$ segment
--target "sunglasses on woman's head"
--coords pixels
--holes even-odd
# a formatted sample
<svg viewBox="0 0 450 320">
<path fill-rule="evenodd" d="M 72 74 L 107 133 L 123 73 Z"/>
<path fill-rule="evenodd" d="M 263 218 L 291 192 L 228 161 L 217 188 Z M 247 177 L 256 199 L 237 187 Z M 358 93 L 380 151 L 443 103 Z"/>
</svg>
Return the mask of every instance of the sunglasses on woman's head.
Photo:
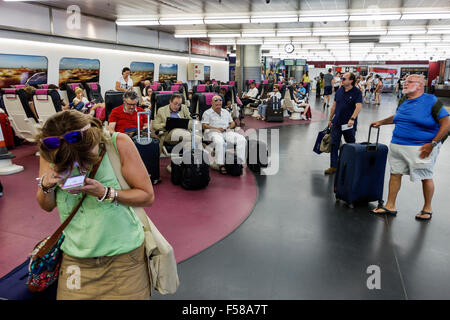
<svg viewBox="0 0 450 320">
<path fill-rule="evenodd" d="M 65 140 L 67 142 L 71 144 L 76 144 L 82 141 L 82 132 L 83 132 L 90 128 L 92 126 L 89 124 L 79 130 L 70 131 L 62 136 L 54 136 L 48 137 L 41 139 L 42 144 L 49 150 L 54 150 L 58 149 L 61 145 L 61 140 Z"/>
</svg>

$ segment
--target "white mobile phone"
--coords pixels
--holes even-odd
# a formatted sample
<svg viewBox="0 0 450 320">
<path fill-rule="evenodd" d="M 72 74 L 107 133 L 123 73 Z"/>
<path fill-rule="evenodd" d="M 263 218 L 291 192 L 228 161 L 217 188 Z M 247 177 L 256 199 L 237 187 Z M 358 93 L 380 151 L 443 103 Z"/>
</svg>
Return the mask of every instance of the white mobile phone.
<svg viewBox="0 0 450 320">
<path fill-rule="evenodd" d="M 85 183 L 85 181 L 86 175 L 79 175 L 77 176 L 69 177 L 65 182 L 61 189 L 66 190 L 74 189 L 76 188 L 83 187 Z"/>
<path fill-rule="evenodd" d="M 348 124 L 345 124 L 341 126 L 341 130 L 343 131 L 348 130 L 353 128 L 353 126 L 348 126 Z"/>
</svg>

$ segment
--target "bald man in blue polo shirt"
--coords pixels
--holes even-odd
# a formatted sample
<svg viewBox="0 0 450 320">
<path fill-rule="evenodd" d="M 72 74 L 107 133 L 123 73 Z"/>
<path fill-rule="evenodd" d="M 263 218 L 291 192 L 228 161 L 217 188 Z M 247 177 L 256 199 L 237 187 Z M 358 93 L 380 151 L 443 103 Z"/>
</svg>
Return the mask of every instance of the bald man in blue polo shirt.
<svg viewBox="0 0 450 320">
<path fill-rule="evenodd" d="M 391 169 L 390 176 L 388 198 L 385 206 L 371 211 L 377 214 L 385 214 L 395 216 L 397 212 L 396 201 L 401 185 L 402 175 L 409 175 L 412 182 L 421 179 L 424 199 L 424 204 L 421 211 L 414 217 L 419 220 L 429 220 L 432 216 L 432 200 L 434 193 L 434 168 L 440 149 L 450 129 L 450 120 L 449 115 L 442 103 L 433 95 L 424 93 L 424 77 L 420 75 L 411 75 L 404 81 L 402 93 L 407 97 L 399 106 L 395 114 L 388 118 L 372 123 L 373 127 L 377 128 L 382 125 L 395 124 L 388 156 Z"/>
<path fill-rule="evenodd" d="M 357 123 L 357 117 L 362 108 L 362 92 L 355 86 L 356 78 L 353 73 L 345 73 L 341 80 L 341 87 L 336 92 L 334 102 L 330 112 L 328 127 L 331 127 L 331 138 L 330 167 L 325 172 L 325 174 L 332 174 L 337 171 L 338 153 L 342 135 L 346 143 L 354 143 Z"/>
</svg>

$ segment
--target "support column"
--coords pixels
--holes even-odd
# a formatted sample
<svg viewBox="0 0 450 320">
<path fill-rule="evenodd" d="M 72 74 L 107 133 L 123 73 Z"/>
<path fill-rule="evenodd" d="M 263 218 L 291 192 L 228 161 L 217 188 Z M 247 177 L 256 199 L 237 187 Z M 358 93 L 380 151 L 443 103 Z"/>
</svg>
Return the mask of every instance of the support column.
<svg viewBox="0 0 450 320">
<path fill-rule="evenodd" d="M 243 58 L 243 76 L 244 82 L 247 80 L 254 80 L 257 82 L 261 82 L 261 56 L 260 45 L 245 45 Z"/>
<path fill-rule="evenodd" d="M 236 80 L 238 83 L 238 91 L 240 96 L 243 90 L 245 90 L 245 82 L 248 80 L 254 80 L 257 82 L 261 82 L 261 66 L 260 45 L 236 45 Z"/>
</svg>

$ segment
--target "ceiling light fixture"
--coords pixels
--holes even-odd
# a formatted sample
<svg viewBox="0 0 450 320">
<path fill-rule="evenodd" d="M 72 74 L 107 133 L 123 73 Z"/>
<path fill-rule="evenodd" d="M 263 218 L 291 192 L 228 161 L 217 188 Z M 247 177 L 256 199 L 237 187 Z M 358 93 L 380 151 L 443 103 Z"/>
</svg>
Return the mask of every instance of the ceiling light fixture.
<svg viewBox="0 0 450 320">
<path fill-rule="evenodd" d="M 220 16 L 216 17 L 205 17 L 204 19 L 204 23 L 207 24 L 243 24 L 250 23 L 250 17 L 248 16 L 229 16 L 231 17 L 223 16 Z"/>
<path fill-rule="evenodd" d="M 398 20 L 402 17 L 400 12 L 392 12 L 390 13 L 374 13 L 372 14 L 368 13 L 354 14 L 350 15 L 349 20 L 350 21 L 370 21 L 370 20 L 374 21 L 374 20 L 378 21 L 385 20 Z"/>
<path fill-rule="evenodd" d="M 159 23 L 158 19 L 154 18 L 156 19 L 120 19 L 116 20 L 116 24 L 122 26 L 144 26 L 159 25 Z"/>
<path fill-rule="evenodd" d="M 291 15 L 275 16 L 271 15 L 273 16 L 251 16 L 250 21 L 252 23 L 281 23 L 298 22 L 298 16 L 296 15 Z"/>
<path fill-rule="evenodd" d="M 406 12 L 402 13 L 401 21 L 402 20 L 420 20 L 441 19 L 450 19 L 450 11 L 439 11 L 437 12 Z"/>
<path fill-rule="evenodd" d="M 334 15 L 300 15 L 299 18 L 299 22 L 325 22 L 332 21 L 347 21 L 349 17 L 349 15 L 341 15 L 338 14 Z"/>
<path fill-rule="evenodd" d="M 162 25 L 193 25 L 204 24 L 203 20 L 204 19 L 200 17 L 196 17 L 194 18 L 185 18 L 181 19 L 177 18 L 161 18 L 159 19 L 159 23 Z"/>
<path fill-rule="evenodd" d="M 240 32 L 232 33 L 211 33 L 209 32 L 207 33 L 208 37 L 213 38 L 227 38 L 240 37 L 241 35 L 241 33 Z"/>
</svg>

